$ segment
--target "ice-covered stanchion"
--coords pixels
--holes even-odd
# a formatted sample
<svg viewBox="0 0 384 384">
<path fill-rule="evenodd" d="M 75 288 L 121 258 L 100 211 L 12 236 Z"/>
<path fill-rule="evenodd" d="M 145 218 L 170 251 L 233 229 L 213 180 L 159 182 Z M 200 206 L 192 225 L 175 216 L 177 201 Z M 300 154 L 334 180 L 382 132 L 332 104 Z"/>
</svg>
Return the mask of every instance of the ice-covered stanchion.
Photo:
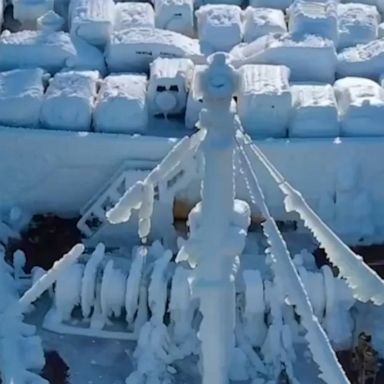
<svg viewBox="0 0 384 384">
<path fill-rule="evenodd" d="M 35 29 L 37 26 L 37 20 L 42 16 L 48 12 L 53 10 L 54 4 L 54 0 L 13 0 L 14 12 L 14 18 L 22 23 L 25 29 Z"/>
<path fill-rule="evenodd" d="M 150 112 L 154 115 L 163 114 L 167 117 L 169 115 L 180 114 L 185 110 L 188 90 L 190 85 L 193 68 L 193 62 L 188 59 L 174 59 L 158 58 L 150 64 L 150 76 L 147 97 Z"/>
<path fill-rule="evenodd" d="M 169 30 L 193 37 L 194 31 L 194 4 L 193 0 L 154 0 L 155 14 L 155 24 L 157 28 Z"/>
</svg>

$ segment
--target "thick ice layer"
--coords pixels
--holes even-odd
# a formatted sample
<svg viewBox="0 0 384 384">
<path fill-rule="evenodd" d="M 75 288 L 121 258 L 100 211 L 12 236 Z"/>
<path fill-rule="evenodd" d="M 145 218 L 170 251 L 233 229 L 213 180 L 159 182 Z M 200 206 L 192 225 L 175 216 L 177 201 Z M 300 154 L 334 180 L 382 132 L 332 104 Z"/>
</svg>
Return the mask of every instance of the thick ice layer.
<svg viewBox="0 0 384 384">
<path fill-rule="evenodd" d="M 289 126 L 289 137 L 335 137 L 339 136 L 339 132 L 338 111 L 334 91 L 332 85 L 291 85 L 293 111 Z"/>
<path fill-rule="evenodd" d="M 155 18 L 156 28 L 165 29 L 184 34 L 188 36 L 192 36 L 194 32 L 194 7 L 193 0 L 155 0 Z"/>
<path fill-rule="evenodd" d="M 165 114 L 172 114 L 179 113 L 185 110 L 187 98 L 187 93 L 191 79 L 193 70 L 193 64 L 191 60 L 187 59 L 173 59 L 157 58 L 150 66 L 150 77 L 147 96 L 149 106 L 151 113 L 156 114 L 162 113 Z"/>
<path fill-rule="evenodd" d="M 262 36 L 266 35 L 270 33 L 283 33 L 287 31 L 287 27 L 284 14 L 281 10 L 268 8 L 260 8 L 248 7 L 244 12 L 244 41 L 248 43 L 253 41 Z"/>
<path fill-rule="evenodd" d="M 94 71 L 84 71 L 80 72 L 72 71 L 57 74 L 51 80 L 45 95 L 41 110 L 40 120 L 43 127 L 53 129 L 80 131 L 89 131 L 91 128 L 92 115 L 97 89 L 98 73 Z"/>
<path fill-rule="evenodd" d="M 249 2 L 250 6 L 257 7 L 267 7 L 276 9 L 285 10 L 292 4 L 293 0 L 250 0 Z"/>
<path fill-rule="evenodd" d="M 97 100 L 94 115 L 94 127 L 96 131 L 106 132 L 125 133 L 141 132 L 146 129 L 148 118 L 146 95 L 147 79 L 145 75 L 133 74 L 122 74 L 120 75 L 111 75 L 105 78 L 102 84 Z"/>
<path fill-rule="evenodd" d="M 380 16 L 376 7 L 364 4 L 352 3 L 346 4 L 338 4 L 338 13 L 339 33 L 338 48 L 340 49 L 359 44 L 367 43 L 378 38 L 378 25 L 380 21 Z"/>
<path fill-rule="evenodd" d="M 355 47 L 347 48 L 338 54 L 337 73 L 338 77 L 354 76 L 370 78 L 377 81 L 383 72 L 384 64 L 384 39 L 379 39 L 366 44 L 359 45 Z"/>
<path fill-rule="evenodd" d="M 383 12 L 384 10 L 384 4 L 383 0 L 342 0 L 339 2 L 344 3 L 359 3 L 367 5 L 375 6 L 381 12 Z"/>
<path fill-rule="evenodd" d="M 128 2 L 124 3 L 116 3 L 115 8 L 114 15 L 115 13 L 113 31 L 118 31 L 123 30 L 128 28 L 141 27 L 154 27 L 155 23 L 155 16 L 153 7 L 149 3 L 135 2 Z"/>
<path fill-rule="evenodd" d="M 229 51 L 237 44 L 241 42 L 243 33 L 242 22 L 242 12 L 239 6 L 231 5 L 208 5 L 210 4 L 202 6 L 199 10 L 196 11 L 198 34 L 202 49 L 205 54 L 210 54 L 219 51 Z"/>
<path fill-rule="evenodd" d="M 290 32 L 298 36 L 302 37 L 308 34 L 321 36 L 332 41 L 336 44 L 338 39 L 337 2 L 331 1 L 323 2 L 325 1 L 295 1 L 290 7 L 288 12 L 289 16 L 289 20 L 288 24 Z"/>
<path fill-rule="evenodd" d="M 291 95 L 289 87 L 289 69 L 284 66 L 254 65 L 245 65 L 240 69 L 242 76 L 242 82 L 238 98 L 238 113 L 242 124 L 245 130 L 255 137 L 282 137 L 286 136 L 288 122 L 291 111 Z"/>
<path fill-rule="evenodd" d="M 104 57 L 100 51 L 82 41 L 78 40 L 72 41 L 69 35 L 63 32 L 35 31 L 23 31 L 11 34 L 4 31 L 0 37 L 0 70 L 8 70 L 16 68 L 35 68 L 40 67 L 51 73 L 58 72 L 64 68 L 98 70 L 103 73 L 105 69 Z"/>
<path fill-rule="evenodd" d="M 345 136 L 380 136 L 384 135 L 384 128 L 383 124 L 384 118 L 384 89 L 371 80 L 363 78 L 348 77 L 336 81 L 334 86 L 340 114 L 341 124 L 341 134 Z"/>
<path fill-rule="evenodd" d="M 114 4 L 113 0 L 71 0 L 69 10 L 69 17 L 70 31 L 72 35 L 79 37 L 91 44 L 100 46 L 104 46 L 108 41 L 112 32 L 114 16 Z"/>
<path fill-rule="evenodd" d="M 54 0 L 13 0 L 13 14 L 14 18 L 27 26 L 36 26 L 37 19 L 42 16 L 46 13 L 53 10 Z"/>
<path fill-rule="evenodd" d="M 179 58 L 190 58 L 195 61 L 202 58 L 198 41 L 192 39 L 179 33 L 159 29 L 147 28 L 133 28 L 113 33 L 111 40 L 106 49 L 106 59 L 110 72 L 129 72 L 133 71 L 144 72 L 148 72 L 150 63 L 158 57 Z"/>
<path fill-rule="evenodd" d="M 20 70 L 15 70 L 0 73 L 0 125 L 19 127 L 36 127 L 39 122 L 39 115 L 43 97 L 44 89 L 44 72 L 40 69 L 24 69 Z"/>
<path fill-rule="evenodd" d="M 291 71 L 291 81 L 315 81 L 323 83 L 333 83 L 334 81 L 337 57 L 333 42 L 317 36 L 309 35 L 302 39 L 297 41 L 292 39 L 290 35 L 271 34 L 260 38 L 249 44 L 241 44 L 235 47 L 230 53 L 232 57 L 232 63 L 237 67 L 246 64 L 263 64 L 286 65 Z"/>
<path fill-rule="evenodd" d="M 64 26 L 65 22 L 64 18 L 59 15 L 52 10 L 48 12 L 47 12 L 37 19 L 37 27 L 39 30 L 43 30 L 53 32 L 62 30 L 63 26 Z"/>
</svg>

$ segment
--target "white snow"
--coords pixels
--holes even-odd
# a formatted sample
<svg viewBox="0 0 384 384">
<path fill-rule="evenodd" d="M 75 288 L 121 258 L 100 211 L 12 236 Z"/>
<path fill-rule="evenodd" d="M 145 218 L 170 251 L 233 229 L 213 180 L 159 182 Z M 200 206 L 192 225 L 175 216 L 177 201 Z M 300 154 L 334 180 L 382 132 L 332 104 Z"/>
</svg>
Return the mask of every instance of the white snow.
<svg viewBox="0 0 384 384">
<path fill-rule="evenodd" d="M 338 109 L 334 91 L 332 85 L 302 85 L 292 85 L 291 87 L 293 112 L 289 124 L 289 137 L 339 137 Z"/>
<path fill-rule="evenodd" d="M 41 109 L 40 119 L 42 127 L 50 129 L 55 129 L 79 131 L 89 131 L 91 127 L 92 116 L 95 98 L 96 98 L 97 84 L 99 76 L 98 72 L 94 71 L 84 71 L 80 72 L 74 71 L 58 73 L 51 79 L 44 97 Z"/>
<path fill-rule="evenodd" d="M 134 71 L 143 72 L 148 72 L 149 64 L 158 57 L 177 58 L 190 58 L 193 60 L 201 59 L 200 47 L 198 41 L 192 39 L 179 33 L 154 28 L 132 28 L 113 33 L 105 53 L 108 67 L 111 72 L 130 72 Z"/>
<path fill-rule="evenodd" d="M 267 8 L 255 8 L 250 6 L 243 12 L 244 24 L 244 42 L 249 43 L 264 35 L 272 33 L 283 33 L 287 32 L 287 27 L 284 14 L 281 10 L 277 9 Z"/>
<path fill-rule="evenodd" d="M 69 8 L 69 22 L 71 35 L 79 37 L 91 44 L 99 46 L 104 46 L 108 41 L 113 30 L 114 12 L 114 4 L 113 0 L 71 0 Z"/>
<path fill-rule="evenodd" d="M 291 81 L 331 83 L 334 82 L 337 59 L 334 45 L 332 41 L 323 38 L 319 36 L 308 35 L 299 40 L 295 40 L 288 34 L 283 35 L 279 34 L 271 34 L 262 37 L 249 44 L 241 44 L 237 46 L 230 52 L 233 64 L 237 67 L 246 64 L 262 64 L 285 65 L 291 70 Z M 307 65 L 310 61 L 311 65 Z"/>
<path fill-rule="evenodd" d="M 40 109 L 42 104 L 43 99 L 45 75 L 43 69 L 17 69 L 6 72 L 0 72 L 0 124 L 16 127 L 37 127 L 39 122 Z"/>
<path fill-rule="evenodd" d="M 241 81 L 241 85 L 238 97 L 238 113 L 243 126 L 248 133 L 255 137 L 285 137 L 287 132 L 288 123 L 291 112 L 291 106 L 292 100 L 289 85 L 289 76 L 290 72 L 288 68 L 284 66 L 260 65 L 245 65 L 239 69 L 242 76 Z"/>
<path fill-rule="evenodd" d="M 289 18 L 288 25 L 290 33 L 302 37 L 309 34 L 321 36 L 332 41 L 337 45 L 338 37 L 338 27 L 337 2 L 333 1 L 305 1 L 299 0 L 293 2 L 288 11 Z"/>
<path fill-rule="evenodd" d="M 15 19 L 18 20 L 27 27 L 36 27 L 36 23 L 39 17 L 43 16 L 46 13 L 53 10 L 54 0 L 13 0 L 13 14 Z"/>
<path fill-rule="evenodd" d="M 148 116 L 146 97 L 147 80 L 146 75 L 138 74 L 117 74 L 106 77 L 102 83 L 96 102 L 94 116 L 94 126 L 96 131 L 107 132 L 124 132 L 128 133 L 135 132 L 142 132 L 147 128 Z"/>
<path fill-rule="evenodd" d="M 372 41 L 378 38 L 378 27 L 380 20 L 380 14 L 375 6 L 357 3 L 348 3 L 346 4 L 339 4 L 337 9 L 338 13 L 339 38 L 338 43 L 338 48 L 340 49 Z"/>
<path fill-rule="evenodd" d="M 102 73 L 105 71 L 105 65 L 102 53 L 98 50 L 79 40 L 72 41 L 69 35 L 63 32 L 35 31 L 23 31 L 15 33 L 11 33 L 4 31 L 0 37 L 0 70 L 8 70 L 18 68 L 34 68 L 39 67 L 44 69 L 51 73 L 57 72 L 64 68 L 98 70 Z"/>
<path fill-rule="evenodd" d="M 383 72 L 384 52 L 384 39 L 376 40 L 369 43 L 347 48 L 338 54 L 337 74 L 339 78 L 351 76 L 365 77 L 377 81 Z"/>
<path fill-rule="evenodd" d="M 155 27 L 155 15 L 154 10 L 151 4 L 147 3 L 137 2 L 125 2 L 123 3 L 116 3 L 115 8 L 115 12 L 113 30 L 116 31 L 125 30 L 123 29 L 138 27 Z"/>
<path fill-rule="evenodd" d="M 156 28 L 165 29 L 184 34 L 191 37 L 194 33 L 194 4 L 193 0 L 154 0 L 155 14 L 155 20 Z"/>
<path fill-rule="evenodd" d="M 285 10 L 292 4 L 293 0 L 250 0 L 250 5 L 254 7 L 266 7 L 278 9 L 283 10 Z"/>
<path fill-rule="evenodd" d="M 202 50 L 206 54 L 210 54 L 219 51 L 229 52 L 233 47 L 241 42 L 243 36 L 242 13 L 240 7 L 233 5 L 228 5 L 224 4 L 220 5 L 213 5 L 209 4 L 201 7 L 195 12 L 197 23 L 198 34 Z"/>
<path fill-rule="evenodd" d="M 384 135 L 384 128 L 382 124 L 384 117 L 384 89 L 373 81 L 365 78 L 347 77 L 336 81 L 334 86 L 340 114 L 341 124 L 341 134 L 345 136 L 380 136 Z"/>
<path fill-rule="evenodd" d="M 188 90 L 190 85 L 193 69 L 193 62 L 189 59 L 176 59 L 158 58 L 150 64 L 150 76 L 147 95 L 148 106 L 152 114 L 176 114 L 185 111 Z"/>
</svg>

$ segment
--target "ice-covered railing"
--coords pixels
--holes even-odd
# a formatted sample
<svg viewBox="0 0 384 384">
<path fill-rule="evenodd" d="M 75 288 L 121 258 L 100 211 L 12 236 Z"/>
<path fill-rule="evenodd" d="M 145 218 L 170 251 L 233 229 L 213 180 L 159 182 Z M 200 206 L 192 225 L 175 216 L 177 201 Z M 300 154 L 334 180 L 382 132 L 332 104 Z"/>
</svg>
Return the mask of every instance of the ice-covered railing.
<svg viewBox="0 0 384 384">
<path fill-rule="evenodd" d="M 258 147 L 247 137 L 243 136 L 240 139 L 242 144 L 249 152 L 250 156 L 256 157 L 262 162 L 285 195 L 285 204 L 287 211 L 294 211 L 298 213 L 305 224 L 312 232 L 321 245 L 325 250 L 328 258 L 339 270 L 341 276 L 345 278 L 349 286 L 353 291 L 356 298 L 363 302 L 371 301 L 378 305 L 384 304 L 384 281 L 369 266 L 365 264 L 361 256 L 357 255 L 344 244 L 339 238 L 316 214 L 308 205 L 300 193 L 291 186 L 271 163 Z"/>
<path fill-rule="evenodd" d="M 320 325 L 318 320 L 314 313 L 306 291 L 293 263 L 286 245 L 280 233 L 274 220 L 270 214 L 251 162 L 244 146 L 244 136 L 237 137 L 239 144 L 238 151 L 243 169 L 244 178 L 245 178 L 252 202 L 260 209 L 263 216 L 266 220 L 263 224 L 264 233 L 266 234 L 270 248 L 270 254 L 273 262 L 272 267 L 275 275 L 279 280 L 288 300 L 291 305 L 295 306 L 296 312 L 300 315 L 302 324 L 305 328 L 307 332 L 305 336 L 307 340 L 315 362 L 319 365 L 321 378 L 327 383 L 349 383 L 349 382 L 341 367 L 324 331 Z M 247 171 L 248 175 L 244 172 Z"/>
</svg>

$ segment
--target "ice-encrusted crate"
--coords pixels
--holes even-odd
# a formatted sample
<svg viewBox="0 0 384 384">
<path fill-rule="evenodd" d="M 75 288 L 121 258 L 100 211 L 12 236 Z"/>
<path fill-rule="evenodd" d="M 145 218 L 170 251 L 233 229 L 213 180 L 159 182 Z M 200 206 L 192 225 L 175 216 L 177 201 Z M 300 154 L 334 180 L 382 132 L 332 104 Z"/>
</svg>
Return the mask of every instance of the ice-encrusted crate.
<svg viewBox="0 0 384 384">
<path fill-rule="evenodd" d="M 154 10 L 151 4 L 147 3 L 137 2 L 126 2 L 124 3 L 118 3 L 115 5 L 114 20 L 114 31 L 118 31 L 123 30 L 128 28 L 139 27 L 148 27 L 153 28 L 155 25 L 155 15 Z"/>
<path fill-rule="evenodd" d="M 147 96 L 148 104 L 151 114 L 155 115 L 159 114 L 170 115 L 182 113 L 185 109 L 189 87 L 193 70 L 193 62 L 188 59 L 175 59 L 157 58 L 150 66 L 150 76 Z"/>
<path fill-rule="evenodd" d="M 240 68 L 241 78 L 241 85 L 238 97 L 237 106 L 240 119 L 246 131 L 254 137 L 286 137 L 288 124 L 292 109 L 291 105 L 292 101 L 289 83 L 290 70 L 285 66 L 271 65 L 246 65 Z"/>
</svg>

